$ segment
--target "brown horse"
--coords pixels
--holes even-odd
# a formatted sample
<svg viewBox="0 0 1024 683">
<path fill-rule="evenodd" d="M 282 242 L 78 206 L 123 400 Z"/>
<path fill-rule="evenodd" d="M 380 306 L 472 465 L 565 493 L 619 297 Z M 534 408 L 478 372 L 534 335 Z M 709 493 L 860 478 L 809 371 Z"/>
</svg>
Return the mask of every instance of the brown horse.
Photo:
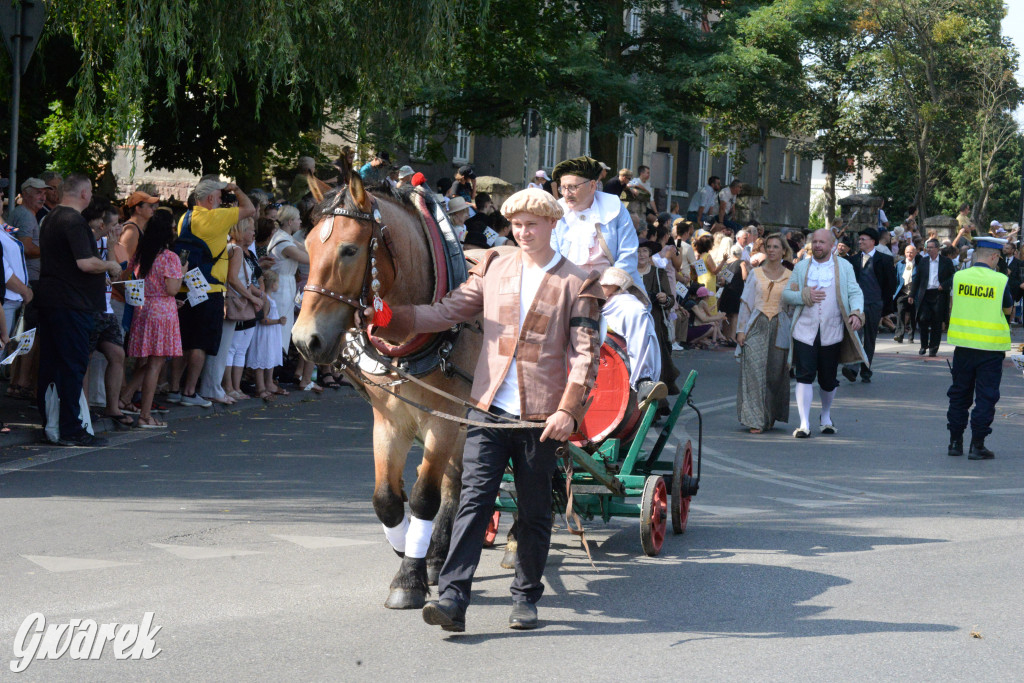
<svg viewBox="0 0 1024 683">
<path fill-rule="evenodd" d="M 375 274 L 382 298 L 391 305 L 431 303 L 437 278 L 419 213 L 407 194 L 365 189 L 357 173 L 350 173 L 349 185 L 327 195 L 316 210 L 306 244 L 310 259 L 309 283 L 291 336 L 302 356 L 319 364 L 333 363 L 355 334 L 355 307 L 368 305 L 368 286 Z M 374 509 L 390 541 L 400 555 L 407 519 L 404 504 L 407 499 L 412 518 L 402 563 L 392 582 L 385 607 L 398 609 L 422 608 L 428 593 L 428 572 L 434 584 L 449 547 L 452 520 L 457 508 L 461 484 L 461 462 L 466 430 L 457 423 L 434 417 L 363 381 L 362 374 L 346 369 L 347 378 L 365 390 L 374 411 L 373 440 L 375 467 Z M 408 400 L 442 412 L 465 415 L 465 409 L 409 381 L 389 388 Z M 474 369 L 481 342 L 480 335 L 464 331 L 455 344 L 451 359 L 457 368 Z M 466 380 L 436 370 L 420 379 L 446 392 L 468 401 L 471 386 Z M 405 494 L 403 476 L 407 455 L 415 439 L 423 444 L 423 458 L 409 496 Z M 426 557 L 408 547 L 421 545 L 431 521 L 435 521 Z M 374 381 L 384 383 L 392 378 L 378 376 Z M 372 273 L 371 257 L 378 272 Z M 386 226 L 386 241 L 380 226 Z"/>
</svg>

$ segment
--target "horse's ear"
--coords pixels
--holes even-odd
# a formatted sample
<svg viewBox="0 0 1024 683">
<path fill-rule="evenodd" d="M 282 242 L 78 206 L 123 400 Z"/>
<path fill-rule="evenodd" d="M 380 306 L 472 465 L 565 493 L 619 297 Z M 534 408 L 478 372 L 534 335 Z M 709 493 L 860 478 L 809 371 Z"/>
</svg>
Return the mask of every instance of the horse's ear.
<svg viewBox="0 0 1024 683">
<path fill-rule="evenodd" d="M 370 205 L 369 197 L 366 192 L 360 175 L 356 172 L 351 172 L 349 180 L 349 192 L 351 197 L 358 206 L 365 211 L 369 211 Z"/>
</svg>

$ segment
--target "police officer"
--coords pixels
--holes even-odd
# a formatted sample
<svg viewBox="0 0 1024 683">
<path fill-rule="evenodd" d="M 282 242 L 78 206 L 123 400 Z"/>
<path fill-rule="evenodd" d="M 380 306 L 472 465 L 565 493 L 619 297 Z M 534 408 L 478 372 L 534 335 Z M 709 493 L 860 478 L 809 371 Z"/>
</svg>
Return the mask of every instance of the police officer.
<svg viewBox="0 0 1024 683">
<path fill-rule="evenodd" d="M 968 424 L 968 412 L 973 400 L 974 408 L 970 417 L 972 436 L 968 459 L 983 460 L 995 458 L 994 453 L 985 446 L 984 440 L 990 433 L 996 404 L 999 398 L 999 389 L 1005 352 L 1011 349 L 1010 331 L 1005 315 L 1011 310 L 1013 303 L 1006 276 L 995 269 L 1006 240 L 988 237 L 976 238 L 972 267 L 957 272 L 953 280 L 952 309 L 946 341 L 955 346 L 952 367 L 953 382 L 947 393 L 949 400 L 947 427 L 950 433 L 949 456 L 963 456 L 963 434 Z"/>
</svg>

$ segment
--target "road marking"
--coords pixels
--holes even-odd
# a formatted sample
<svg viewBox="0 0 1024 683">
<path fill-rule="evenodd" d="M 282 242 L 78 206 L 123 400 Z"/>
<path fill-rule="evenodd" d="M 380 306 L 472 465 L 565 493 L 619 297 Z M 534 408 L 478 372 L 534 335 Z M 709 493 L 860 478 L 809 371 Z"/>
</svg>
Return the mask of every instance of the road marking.
<svg viewBox="0 0 1024 683">
<path fill-rule="evenodd" d="M 999 495 L 1015 495 L 1024 494 L 1024 488 L 1007 488 L 1005 489 L 998 489 L 978 490 L 974 492 L 980 494 Z"/>
<path fill-rule="evenodd" d="M 21 557 L 42 567 L 48 571 L 54 573 L 127 566 L 136 563 L 128 563 L 112 561 L 81 558 L 49 556 L 41 556 L 21 555 Z"/>
<path fill-rule="evenodd" d="M 216 547 L 171 545 L 166 544 L 150 543 L 149 545 L 164 550 L 182 558 L 194 560 L 245 556 L 249 555 L 262 554 L 261 552 L 255 551 Z"/>
<path fill-rule="evenodd" d="M 22 458 L 0 465 L 0 476 L 30 468 L 53 463 L 62 460 L 88 454 L 118 446 L 160 436 L 160 433 L 150 433 L 157 430 L 139 430 L 138 432 L 127 434 L 121 437 L 115 437 L 105 436 L 109 441 L 107 446 L 89 448 L 57 447 L 39 454 Z M 48 444 L 39 444 L 43 447 Z"/>
<path fill-rule="evenodd" d="M 764 498 L 797 506 L 804 508 L 814 509 L 842 505 L 846 505 L 852 502 L 847 500 L 829 500 L 807 499 L 787 498 L 777 497 L 761 496 Z"/>
<path fill-rule="evenodd" d="M 303 536 L 271 534 L 271 536 L 293 543 L 305 548 L 312 549 L 319 549 L 339 547 L 345 547 L 361 545 L 376 544 L 378 541 L 358 540 L 325 536 Z"/>
<path fill-rule="evenodd" d="M 855 498 L 867 497 L 882 500 L 895 500 L 896 497 L 883 494 L 872 493 L 857 489 L 828 483 L 817 480 L 766 468 L 760 465 L 737 458 L 725 455 L 717 450 L 705 446 L 704 451 L 713 455 L 718 459 L 736 465 L 748 468 L 752 471 L 759 471 L 767 475 L 802 483 L 834 491 Z"/>
<path fill-rule="evenodd" d="M 718 516 L 737 516 L 755 514 L 765 514 L 769 510 L 741 507 L 736 507 L 709 505 L 697 504 L 691 504 L 691 510 L 707 513 Z"/>
</svg>

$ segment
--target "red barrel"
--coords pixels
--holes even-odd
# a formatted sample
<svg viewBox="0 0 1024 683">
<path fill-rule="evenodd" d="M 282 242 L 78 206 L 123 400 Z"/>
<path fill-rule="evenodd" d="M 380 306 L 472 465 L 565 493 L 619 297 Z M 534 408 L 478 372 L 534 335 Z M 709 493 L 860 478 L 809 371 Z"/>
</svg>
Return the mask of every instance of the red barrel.
<svg viewBox="0 0 1024 683">
<path fill-rule="evenodd" d="M 571 442 L 580 447 L 599 443 L 607 438 L 625 439 L 631 437 L 639 423 L 641 415 L 637 407 L 636 395 L 630 385 L 630 366 L 625 339 L 619 335 L 609 331 L 600 351 L 599 369 L 594 388 L 590 394 L 590 404 L 577 432 L 570 436 Z"/>
</svg>

